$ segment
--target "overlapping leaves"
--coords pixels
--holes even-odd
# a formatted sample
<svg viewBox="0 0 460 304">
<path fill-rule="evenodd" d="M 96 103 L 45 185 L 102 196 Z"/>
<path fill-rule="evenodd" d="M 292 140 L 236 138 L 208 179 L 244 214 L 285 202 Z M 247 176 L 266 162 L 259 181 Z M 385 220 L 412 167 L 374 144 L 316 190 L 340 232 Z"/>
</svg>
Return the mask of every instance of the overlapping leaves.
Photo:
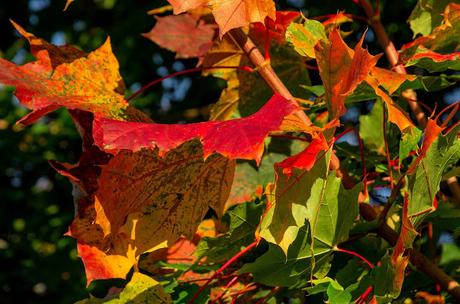
<svg viewBox="0 0 460 304">
<path fill-rule="evenodd" d="M 402 132 L 399 164 L 415 153 L 414 159 L 406 173 L 409 181 L 404 198 L 399 238 L 391 259 L 387 253 L 382 259 L 382 263 L 368 275 L 361 276 L 365 282 L 372 281 L 377 300 L 388 301 L 398 296 L 408 261 L 405 250 L 411 247 L 417 234 L 416 229 L 425 216 L 436 209 L 436 196 L 444 171 L 459 159 L 458 127 L 445 134 L 435 120 L 428 120 L 420 149 L 417 144 L 420 135 L 409 117 L 391 97 L 405 81 L 416 78 L 376 67 L 379 56 L 373 56 L 363 48 L 364 34 L 353 50 L 347 46 L 337 29 L 330 26 L 331 20 L 350 21 L 342 12 L 327 22 L 329 26 L 307 19 L 288 25 L 299 13 L 275 12 L 273 1 L 238 0 L 222 1 L 195 0 L 183 1 L 169 0 L 176 14 L 193 10 L 193 14 L 159 17 L 156 26 L 146 36 L 183 58 L 199 58 L 199 64 L 206 66 L 239 66 L 246 59 L 228 31 L 255 23 L 249 31 L 259 45 L 266 43 L 262 35 L 272 38 L 271 64 L 296 97 L 301 97 L 300 84 L 310 84 L 303 60 L 316 60 L 322 81 L 330 122 L 323 128 L 308 126 L 284 137 L 310 143 L 300 152 L 283 160 L 286 153 L 275 153 L 266 147 L 268 135 L 283 131 L 290 116 L 300 110 L 295 103 L 271 92 L 256 75 L 225 69 L 213 71 L 229 84 L 211 113 L 212 121 L 186 125 L 156 124 L 129 106 L 123 97 L 123 85 L 109 41 L 88 55 L 71 47 L 55 47 L 15 26 L 29 41 L 37 60 L 21 67 L 0 59 L 0 82 L 17 87 L 17 95 L 21 102 L 34 111 L 22 121 L 28 123 L 62 106 L 69 109 L 83 137 L 83 155 L 76 165 L 53 162 L 54 167 L 73 182 L 77 214 L 67 233 L 78 240 L 77 248 L 85 266 L 88 282 L 100 279 L 125 278 L 133 267 L 137 270 L 140 255 L 189 240 L 211 207 L 219 218 L 230 205 L 224 222 L 230 226 L 225 234 L 204 238 L 186 253 L 195 252 L 192 268 L 204 261 L 213 267 L 226 260 L 255 239 L 260 243 L 252 261 L 245 261 L 238 274 L 250 273 L 254 282 L 270 286 L 303 287 L 314 283 L 307 291 L 317 290 L 326 291 L 329 302 L 351 301 L 358 286 L 344 285 L 328 277 L 333 253 L 347 239 L 357 217 L 360 184 L 351 189 L 345 189 L 337 167 L 331 168 L 333 135 L 339 119 L 347 110 L 346 99 L 362 88 L 369 90 L 361 100 L 379 97 L 370 115 L 360 118 L 360 132 L 367 146 L 383 155 L 385 143 L 382 125 L 386 106 L 389 118 Z M 413 27 L 423 35 L 403 52 L 406 65 L 417 65 L 432 70 L 457 69 L 458 53 L 442 54 L 437 52 L 458 48 L 458 43 L 448 37 L 457 35 L 458 4 L 449 4 L 444 11 L 443 21 L 437 16 L 438 6 L 428 13 L 433 22 L 430 27 L 421 27 L 420 20 L 414 20 Z M 110 302 L 137 301 L 171 302 L 155 281 L 135 271 L 131 282 Z M 217 23 L 221 40 L 217 39 L 216 26 L 208 17 L 210 11 Z M 421 58 L 443 63 L 439 68 Z M 420 1 L 418 15 L 427 15 Z M 89 299 L 87 303 L 100 303 L 99 299 Z M 250 161 L 236 164 L 235 159 Z"/>
</svg>

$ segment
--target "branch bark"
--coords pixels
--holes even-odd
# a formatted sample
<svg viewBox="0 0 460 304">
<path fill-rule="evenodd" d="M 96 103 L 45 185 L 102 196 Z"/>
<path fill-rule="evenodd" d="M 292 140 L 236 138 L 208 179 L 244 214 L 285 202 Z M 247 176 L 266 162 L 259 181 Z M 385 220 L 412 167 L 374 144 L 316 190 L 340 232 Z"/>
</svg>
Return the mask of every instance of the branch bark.
<svg viewBox="0 0 460 304">
<path fill-rule="evenodd" d="M 456 302 L 460 302 L 460 287 L 459 283 L 448 275 L 441 269 L 418 250 L 412 249 L 410 252 L 410 260 L 413 265 L 429 276 L 445 290 L 451 294 L 455 298 Z M 398 237 L 397 233 L 385 223 L 382 223 L 377 230 L 377 234 L 387 241 L 390 245 L 394 246 L 396 244 Z M 370 221 L 377 219 L 377 214 L 373 208 L 368 204 L 362 203 L 360 206 L 360 214 L 365 220 Z"/>
<path fill-rule="evenodd" d="M 271 67 L 269 62 L 265 61 L 263 56 L 249 37 L 240 29 L 235 29 L 230 32 L 237 43 L 245 52 L 261 76 L 273 90 L 275 92 L 290 100 L 295 101 L 292 95 L 279 78 Z M 439 268 L 421 253 L 416 250 L 412 250 L 410 260 L 418 269 L 424 272 L 440 285 L 454 297 L 460 303 L 460 287 L 458 283 Z M 381 237 L 388 241 L 391 245 L 395 245 L 398 238 L 398 234 L 386 224 L 380 226 L 377 232 Z M 360 204 L 360 214 L 366 220 L 371 221 L 377 218 L 377 214 L 369 204 Z M 308 124 L 312 124 L 310 120 L 302 111 L 298 111 L 298 117 Z M 330 166 L 340 168 L 340 163 L 337 157 L 333 158 L 336 161 Z M 393 45 L 393 51 L 388 51 L 397 55 L 396 50 Z M 387 41 L 392 45 L 384 31 Z M 359 1 L 370 4 L 364 0 Z M 395 62 L 399 61 L 396 56 Z"/>
<path fill-rule="evenodd" d="M 238 28 L 230 31 L 230 33 L 235 40 L 238 44 L 240 48 L 244 51 L 256 69 L 259 74 L 272 89 L 275 92 L 279 94 L 285 98 L 290 100 L 296 103 L 295 99 L 277 75 L 271 66 L 269 61 L 266 61 L 264 57 L 260 52 L 257 47 L 251 39 L 242 30 Z M 298 111 L 295 115 L 299 120 L 307 125 L 311 125 L 312 123 L 306 114 L 302 111 Z"/>
<path fill-rule="evenodd" d="M 408 74 L 405 68 L 399 61 L 399 54 L 391 40 L 389 38 L 384 28 L 380 18 L 380 14 L 376 14 L 373 7 L 368 0 L 359 0 L 359 4 L 361 5 L 365 12 L 369 20 L 369 22 L 375 33 L 378 41 L 383 49 L 386 56 L 393 70 L 401 74 Z M 409 89 L 404 93 L 411 96 L 411 98 L 405 98 L 410 108 L 416 119 L 419 126 L 423 128 L 426 126 L 427 119 L 422 109 L 416 100 L 416 95 L 413 90 Z"/>
</svg>

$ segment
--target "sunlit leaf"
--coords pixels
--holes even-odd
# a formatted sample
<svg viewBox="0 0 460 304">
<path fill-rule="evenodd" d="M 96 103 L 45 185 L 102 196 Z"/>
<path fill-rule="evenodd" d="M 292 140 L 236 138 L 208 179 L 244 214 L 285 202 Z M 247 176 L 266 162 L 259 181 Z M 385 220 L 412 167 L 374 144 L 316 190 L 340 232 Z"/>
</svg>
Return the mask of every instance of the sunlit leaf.
<svg viewBox="0 0 460 304">
<path fill-rule="evenodd" d="M 316 58 L 326 94 L 326 99 L 330 118 L 335 118 L 344 114 L 346 110 L 344 103 L 346 96 L 352 93 L 361 82 L 365 80 L 368 75 L 377 62 L 379 56 L 371 56 L 362 46 L 364 34 L 356 46 L 354 51 L 349 48 L 342 39 L 338 30 L 333 30 L 329 35 L 329 41 L 320 40 L 315 49 Z"/>
<path fill-rule="evenodd" d="M 360 116 L 359 121 L 359 134 L 363 140 L 364 144 L 372 150 L 380 154 L 385 155 L 385 145 L 383 129 L 383 110 L 384 112 L 383 104 L 379 101 L 375 102 L 371 111 L 368 115 L 364 115 Z"/>
<path fill-rule="evenodd" d="M 107 268 L 104 273 L 112 273 L 123 279 L 124 275 L 118 269 L 130 269 L 125 266 L 128 260 L 131 266 L 137 264 L 137 258 L 143 253 L 155 250 L 172 244 L 182 235 L 192 238 L 205 213 L 211 208 L 221 215 L 232 184 L 234 163 L 218 155 L 213 155 L 204 160 L 202 148 L 198 142 L 191 141 L 167 153 L 162 157 L 158 156 L 158 150 L 143 150 L 136 152 L 122 151 L 108 161 L 105 165 L 95 166 L 81 162 L 78 166 L 56 165 L 60 173 L 69 176 L 79 194 L 74 197 L 77 207 L 77 215 L 69 230 L 69 235 L 77 239 L 79 243 L 97 247 L 98 252 L 103 253 L 105 261 L 111 256 L 124 256 L 123 264 L 114 261 L 103 264 L 94 259 L 94 255 L 82 255 L 85 266 L 90 264 L 91 268 L 86 267 L 88 282 L 97 277 L 101 269 Z M 96 186 L 78 182 L 92 169 L 101 172 L 96 175 Z"/>
<path fill-rule="evenodd" d="M 205 158 L 213 153 L 219 153 L 230 158 L 253 159 L 259 162 L 264 148 L 264 139 L 270 132 L 279 130 L 284 117 L 296 111 L 297 107 L 289 101 L 278 95 L 274 95 L 261 110 L 250 116 L 243 118 L 220 122 L 214 121 L 185 125 L 148 124 L 144 123 L 124 122 L 107 119 L 95 119 L 94 131 L 95 143 L 103 149 L 114 152 L 125 149 L 138 151 L 143 148 L 158 148 L 161 155 L 185 142 L 196 138 L 201 140 Z"/>
<path fill-rule="evenodd" d="M 419 0 L 417 3 L 408 20 L 415 37 L 417 34 L 428 35 L 432 32 L 434 28 L 440 25 L 443 19 L 442 14 L 447 4 L 452 1 L 448 0 Z"/>
<path fill-rule="evenodd" d="M 38 60 L 19 66 L 0 58 L 0 82 L 9 85 L 16 86 L 16 95 L 22 104 L 34 111 L 19 121 L 25 124 L 30 123 L 44 115 L 61 107 L 65 107 L 69 109 L 79 109 L 91 112 L 103 117 L 118 119 L 125 119 L 131 109 L 123 97 L 124 85 L 118 70 L 118 63 L 112 51 L 109 39 L 99 48 L 86 56 L 83 52 L 69 46 L 56 47 L 28 33 L 18 25 L 13 23 L 18 31 L 31 43 L 31 52 Z"/>
<path fill-rule="evenodd" d="M 294 46 L 294 48 L 300 55 L 311 58 L 315 58 L 315 54 L 314 47 L 319 41 L 323 39 L 327 39 L 324 27 L 320 22 L 314 20 L 304 19 L 303 24 L 299 23 L 291 23 L 287 29 L 286 34 L 286 40 Z"/>
<path fill-rule="evenodd" d="M 428 139 L 422 143 L 421 151 L 419 157 L 415 160 L 416 166 L 413 166 L 413 173 L 409 178 L 409 183 L 408 185 L 410 193 L 408 211 L 408 215 L 415 226 L 422 221 L 425 215 L 429 212 L 436 210 L 436 195 L 439 189 L 443 173 L 449 166 L 458 161 L 460 157 L 460 142 L 457 137 L 459 128 L 458 126 L 445 135 L 439 133 L 435 136 L 424 134 Z M 428 144 L 429 140 L 433 143 Z"/>
</svg>

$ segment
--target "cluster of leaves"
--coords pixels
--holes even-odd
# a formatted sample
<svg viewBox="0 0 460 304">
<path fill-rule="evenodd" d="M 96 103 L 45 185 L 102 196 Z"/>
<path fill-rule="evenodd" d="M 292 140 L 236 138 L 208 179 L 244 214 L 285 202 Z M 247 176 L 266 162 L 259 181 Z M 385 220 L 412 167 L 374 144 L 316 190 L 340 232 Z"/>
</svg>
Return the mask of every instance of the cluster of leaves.
<svg viewBox="0 0 460 304">
<path fill-rule="evenodd" d="M 109 40 L 88 55 L 72 46 L 55 46 L 29 33 L 13 22 L 16 29 L 29 42 L 36 61 L 20 66 L 0 58 L 0 83 L 16 87 L 16 96 L 31 112 L 20 120 L 20 124 L 27 125 L 62 107 L 68 109 L 83 141 L 83 151 L 76 165 L 51 160 L 52 166 L 72 183 L 76 214 L 67 234 L 77 240 L 78 253 L 84 263 L 88 285 L 97 280 L 121 279 L 129 281 L 123 288 L 111 288 L 104 299 L 90 298 L 80 303 L 123 302 L 179 303 L 188 302 L 262 302 L 289 297 L 291 301 L 317 300 L 338 303 L 375 301 L 384 303 L 400 297 L 405 276 L 416 282 L 416 272 L 408 268 L 410 250 L 424 225 L 444 220 L 455 212 L 449 196 L 439 191 L 442 180 L 455 175 L 460 154 L 458 127 L 453 121 L 457 105 L 447 108 L 428 120 L 423 130 L 418 129 L 405 109 L 408 92 L 415 90 L 435 91 L 455 84 L 460 59 L 458 33 L 460 5 L 444 2 L 442 8 L 420 1 L 412 14 L 411 27 L 419 37 L 401 48 L 401 65 L 420 69 L 417 75 L 402 74 L 377 66 L 380 56 L 373 56 L 363 47 L 365 33 L 352 50 L 343 39 L 352 33 L 341 32 L 338 25 L 354 21 L 342 12 L 319 23 L 296 12 L 276 11 L 273 0 L 185 1 L 169 0 L 171 6 L 153 10 L 151 14 L 165 14 L 145 36 L 161 46 L 175 52 L 179 58 L 198 58 L 198 66 L 204 74 L 222 78 L 228 85 L 211 109 L 210 121 L 192 124 L 157 124 L 130 104 L 124 96 L 125 89 Z M 379 220 L 368 222 L 359 216 L 359 205 L 373 203 L 371 195 L 383 189 L 392 191 L 384 207 L 373 206 L 381 215 Z M 270 66 L 294 97 L 272 90 L 256 72 Z M 359 130 L 343 123 L 343 116 L 358 103 L 372 105 L 370 113 L 359 118 Z M 265 62 L 258 67 L 247 55 L 241 37 L 253 37 L 256 47 L 266 49 Z M 382 223 L 400 232 L 394 247 L 374 233 Z M 360 152 L 338 139 L 348 134 L 358 137 Z M 434 242 L 433 236 L 419 239 L 420 246 Z M 411 296 L 415 288 L 409 285 L 401 297 Z M 431 28 L 424 26 L 426 16 L 431 16 Z M 419 288 L 421 283 L 408 281 Z"/>
</svg>

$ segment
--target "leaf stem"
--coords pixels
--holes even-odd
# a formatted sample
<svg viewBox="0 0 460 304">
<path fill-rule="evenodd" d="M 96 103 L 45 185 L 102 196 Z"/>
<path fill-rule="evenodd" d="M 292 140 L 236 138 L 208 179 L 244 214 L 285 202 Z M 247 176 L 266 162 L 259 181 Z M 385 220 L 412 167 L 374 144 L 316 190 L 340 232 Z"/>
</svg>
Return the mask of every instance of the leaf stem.
<svg viewBox="0 0 460 304">
<path fill-rule="evenodd" d="M 393 189 L 394 185 L 393 171 L 392 169 L 391 158 L 389 148 L 387 133 L 387 126 L 386 128 L 387 120 L 387 113 L 384 107 L 383 112 L 383 118 L 382 125 L 384 141 L 386 158 L 387 160 L 389 179 L 390 177 L 390 189 Z"/>
<path fill-rule="evenodd" d="M 354 128 L 349 128 L 345 129 L 345 130 L 334 137 L 334 142 L 336 142 L 345 135 L 350 132 L 354 131 Z"/>
<path fill-rule="evenodd" d="M 357 300 L 356 303 L 357 304 L 361 304 L 366 303 L 366 300 L 369 296 L 373 289 L 373 286 L 369 286 L 360 296 Z"/>
<path fill-rule="evenodd" d="M 371 262 L 361 255 L 359 253 L 336 247 L 335 246 L 334 250 L 340 252 L 346 253 L 347 254 L 352 255 L 359 258 L 360 259 L 368 265 L 370 269 L 373 269 L 375 267 Z"/>
<path fill-rule="evenodd" d="M 250 251 L 257 246 L 258 243 L 259 242 L 255 241 L 249 245 L 245 248 L 236 254 L 217 270 L 200 288 L 193 296 L 188 302 L 188 304 L 192 304 L 211 282 L 227 268 L 235 262 L 241 257 Z"/>
<path fill-rule="evenodd" d="M 351 19 L 356 20 L 362 21 L 368 24 L 369 22 L 370 21 L 366 18 L 358 15 L 355 15 L 351 14 L 345 13 L 342 15 L 345 16 Z M 337 14 L 328 14 L 326 15 L 315 16 L 310 19 L 321 21 L 320 20 L 333 18 L 337 16 Z"/>
<path fill-rule="evenodd" d="M 146 90 L 151 87 L 157 84 L 162 82 L 163 80 L 167 79 L 186 74 L 188 74 L 202 71 L 214 69 L 237 69 L 248 72 L 252 72 L 254 70 L 253 69 L 247 66 L 213 66 L 211 67 L 198 67 L 176 72 L 154 80 L 145 85 L 126 99 L 128 102 L 135 98 L 141 94 Z"/>
<path fill-rule="evenodd" d="M 355 128 L 355 132 L 357 136 L 359 145 L 360 153 L 362 168 L 363 179 L 364 189 L 364 194 L 366 199 L 368 199 L 368 195 L 367 178 L 367 172 L 365 158 L 364 147 L 362 139 L 357 128 Z"/>
<path fill-rule="evenodd" d="M 264 58 L 266 61 L 270 61 L 270 35 L 271 19 L 268 17 L 266 17 L 265 20 L 265 37 L 264 54 Z"/>
<path fill-rule="evenodd" d="M 223 298 L 223 297 L 228 291 L 231 286 L 237 281 L 239 277 L 238 276 L 234 276 L 224 287 L 224 289 L 222 293 L 209 303 L 212 304 L 217 303 L 217 301 L 221 301 L 219 300 Z"/>
<path fill-rule="evenodd" d="M 262 304 L 266 302 L 272 295 L 279 291 L 280 287 L 276 286 L 278 287 L 274 287 L 268 294 L 257 301 L 256 304 Z"/>
<path fill-rule="evenodd" d="M 440 284 L 443 289 L 453 296 L 456 302 L 460 302 L 460 284 L 454 279 L 448 275 L 419 251 L 413 248 L 410 252 L 410 260 L 413 265 L 430 277 L 437 283 Z M 392 246 L 396 244 L 398 237 L 398 233 L 393 230 L 393 229 L 383 222 L 379 227 L 376 232 Z M 377 217 L 377 212 L 368 204 L 362 203 L 359 204 L 361 216 L 367 221 L 374 221 Z"/>
<path fill-rule="evenodd" d="M 381 21 L 380 14 L 380 9 L 374 12 L 374 9 L 368 0 L 356 0 L 365 12 L 369 20 L 369 22 L 375 33 L 377 37 L 379 43 L 383 49 L 386 56 L 393 70 L 401 74 L 407 74 L 405 67 L 400 63 L 399 58 L 399 54 L 397 50 L 392 42 L 389 38 L 385 30 Z M 415 116 L 419 126 L 423 128 L 426 126 L 426 117 L 423 111 L 420 106 L 417 102 L 415 98 L 406 99 L 411 110 Z M 411 91 L 412 95 L 416 96 L 414 90 L 407 90 Z M 379 7 L 379 0 L 377 3 Z"/>
<path fill-rule="evenodd" d="M 453 103 L 446 107 L 436 116 L 435 121 L 437 121 L 442 115 L 443 114 L 450 109 L 453 108 L 453 109 L 449 114 L 445 120 L 442 124 L 442 127 L 446 127 L 450 121 L 457 113 L 459 109 L 460 103 L 460 101 L 455 101 L 457 102 Z"/>
<path fill-rule="evenodd" d="M 271 66 L 269 61 L 266 61 L 254 43 L 242 30 L 238 28 L 239 29 L 231 29 L 230 34 L 234 39 L 241 49 L 245 52 L 249 59 L 252 63 L 259 74 L 272 89 L 275 92 L 279 94 L 285 98 L 292 101 L 292 102 L 297 103 L 295 99 L 274 71 Z M 299 110 L 294 115 L 302 122 L 307 125 L 311 125 L 312 123 L 308 117 L 304 112 Z"/>
</svg>

